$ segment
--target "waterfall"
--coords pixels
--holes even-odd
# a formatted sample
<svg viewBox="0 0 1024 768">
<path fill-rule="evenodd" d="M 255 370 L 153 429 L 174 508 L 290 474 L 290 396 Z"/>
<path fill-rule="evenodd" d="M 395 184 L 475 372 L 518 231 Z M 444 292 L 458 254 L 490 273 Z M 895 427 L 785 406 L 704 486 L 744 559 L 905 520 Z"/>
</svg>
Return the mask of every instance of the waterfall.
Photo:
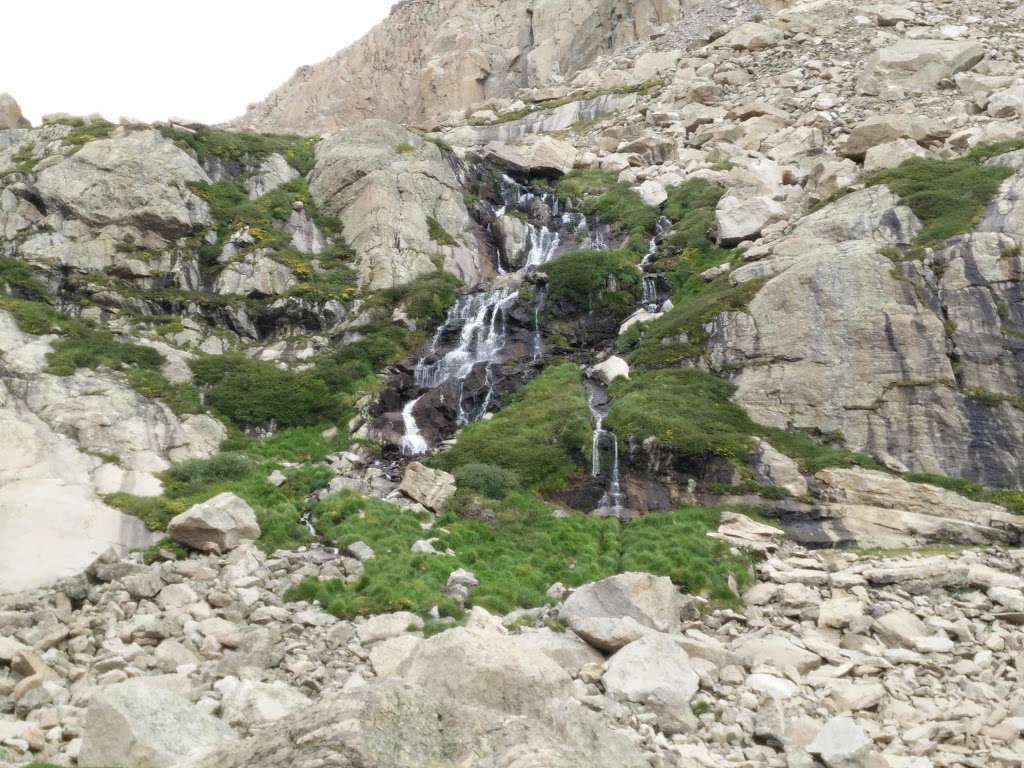
<svg viewBox="0 0 1024 768">
<path fill-rule="evenodd" d="M 659 303 L 658 288 L 658 276 L 647 274 L 646 269 L 657 252 L 660 242 L 672 227 L 672 221 L 662 215 L 657 221 L 654 234 L 649 242 L 649 246 L 639 265 L 642 273 L 642 284 L 641 307 L 652 312 L 656 311 Z"/>
<path fill-rule="evenodd" d="M 425 439 L 421 434 L 413 412 L 420 399 L 416 398 L 405 405 L 402 412 L 405 429 L 405 433 L 401 442 L 401 450 L 403 455 L 410 456 L 422 455 L 428 451 L 429 447 Z"/>
<path fill-rule="evenodd" d="M 600 478 L 602 474 L 602 455 L 603 445 L 611 444 L 611 460 L 608 471 L 608 480 L 605 492 L 598 503 L 598 509 L 610 511 L 621 517 L 627 514 L 626 497 L 621 488 L 618 441 L 617 436 L 604 428 L 604 420 L 607 414 L 607 400 L 603 388 L 593 381 L 587 381 L 588 403 L 593 420 L 592 459 L 591 473 L 593 478 Z"/>
<path fill-rule="evenodd" d="M 465 424 L 486 414 L 493 401 L 496 381 L 495 366 L 507 343 L 507 314 L 519 297 L 515 287 L 503 287 L 489 291 L 461 296 L 447 314 L 445 320 L 435 333 L 428 354 L 418 361 L 414 375 L 416 386 L 422 390 L 433 390 L 452 380 L 459 381 L 458 424 Z M 539 207 L 548 213 L 552 222 L 563 223 L 564 215 L 559 212 L 559 200 L 552 191 L 530 191 L 505 174 L 498 184 L 502 204 L 493 210 L 496 218 L 516 212 L 529 214 Z M 512 275 L 508 283 L 514 286 L 525 274 L 542 266 L 553 258 L 562 244 L 559 230 L 531 222 L 527 226 L 527 257 L 525 266 Z M 407 404 L 401 411 L 406 431 L 401 444 L 403 455 L 418 455 L 428 452 L 430 447 L 417 425 L 413 411 L 421 396 Z M 479 413 L 468 414 L 463 405 L 464 382 L 479 364 L 486 364 L 487 393 Z M 534 307 L 534 361 L 540 357 L 541 347 L 539 315 L 544 290 L 540 289 Z M 458 337 L 454 346 L 438 358 L 444 342 L 458 331 Z M 507 276 L 499 255 L 498 272 Z M 586 218 L 582 217 L 582 226 L 586 228 Z"/>
<path fill-rule="evenodd" d="M 534 325 L 533 362 L 537 361 L 541 356 L 543 350 L 542 337 L 540 326 L 540 311 L 543 306 L 546 294 L 546 290 L 544 286 L 537 286 L 534 302 L 534 312 L 533 317 Z"/>
</svg>

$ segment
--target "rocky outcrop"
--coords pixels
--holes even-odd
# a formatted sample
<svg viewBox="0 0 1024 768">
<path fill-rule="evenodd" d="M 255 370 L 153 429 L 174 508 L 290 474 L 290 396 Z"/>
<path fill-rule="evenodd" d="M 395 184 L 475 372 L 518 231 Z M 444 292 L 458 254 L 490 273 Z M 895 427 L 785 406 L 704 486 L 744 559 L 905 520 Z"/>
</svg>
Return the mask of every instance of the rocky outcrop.
<svg viewBox="0 0 1024 768">
<path fill-rule="evenodd" d="M 238 261 L 228 264 L 217 277 L 212 290 L 219 295 L 226 296 L 233 295 L 255 297 L 266 297 L 284 294 L 297 283 L 294 273 L 286 266 L 275 261 L 264 253 L 255 252 Z"/>
<path fill-rule="evenodd" d="M 30 123 L 22 114 L 20 106 L 10 94 L 4 93 L 0 93 L 0 130 L 30 127 Z"/>
<path fill-rule="evenodd" d="M 190 182 L 210 181 L 206 174 L 193 158 L 154 130 L 133 130 L 112 138 L 91 141 L 71 156 L 49 165 L 39 172 L 35 187 L 46 204 L 94 226 L 118 225 L 156 233 L 169 239 L 188 234 L 196 227 L 210 223 L 208 206 L 187 187 Z"/>
<path fill-rule="evenodd" d="M 512 96 L 518 88 L 546 86 L 569 79 L 600 55 L 647 37 L 660 25 L 678 17 L 684 4 L 677 0 L 579 0 L 569 5 L 556 0 L 488 0 L 485 6 L 466 0 L 418 0 L 396 4 L 389 18 L 372 30 L 365 38 L 320 64 L 300 68 L 291 79 L 233 123 L 234 127 L 265 132 L 315 134 L 333 131 L 372 116 L 432 128 L 447 112 L 458 111 L 488 99 Z"/>
<path fill-rule="evenodd" d="M 317 145 L 317 163 L 310 176 L 310 190 L 319 207 L 342 221 L 347 241 L 358 252 L 360 283 L 374 289 L 396 286 L 436 270 L 435 260 L 439 260 L 445 269 L 469 284 L 476 284 L 485 272 L 475 248 L 472 223 L 463 200 L 463 191 L 454 170 L 436 145 L 396 125 L 380 120 L 367 120 L 335 134 Z"/>
</svg>

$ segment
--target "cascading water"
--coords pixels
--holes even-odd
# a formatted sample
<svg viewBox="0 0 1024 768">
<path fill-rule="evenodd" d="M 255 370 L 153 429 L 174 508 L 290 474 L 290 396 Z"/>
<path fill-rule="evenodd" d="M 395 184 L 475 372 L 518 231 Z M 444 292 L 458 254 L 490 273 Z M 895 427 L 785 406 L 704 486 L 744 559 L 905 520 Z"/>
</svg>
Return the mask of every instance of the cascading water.
<svg viewBox="0 0 1024 768">
<path fill-rule="evenodd" d="M 508 312 L 518 299 L 518 290 L 509 286 L 460 297 L 433 338 L 428 355 L 418 361 L 414 377 L 417 388 L 433 390 L 452 380 L 459 381 L 458 423 L 463 424 L 482 417 L 493 403 L 496 382 L 495 364 L 508 343 Z M 503 204 L 493 210 L 498 217 L 539 208 L 546 212 L 551 221 L 562 222 L 558 198 L 551 192 L 532 192 L 507 175 L 502 177 L 498 187 Z M 511 275 L 508 283 L 514 286 L 523 275 L 544 265 L 555 256 L 561 244 L 559 230 L 531 222 L 527 226 L 527 255 L 524 267 Z M 422 395 L 404 406 L 402 413 L 405 431 L 401 444 L 403 454 L 411 456 L 426 453 L 431 448 L 416 422 L 414 410 Z M 465 379 L 481 364 L 486 364 L 485 374 L 487 391 L 481 408 L 472 413 L 467 412 L 462 404 Z M 534 359 L 539 358 L 541 351 L 539 314 L 544 292 L 541 288 L 534 304 Z M 457 330 L 458 340 L 455 346 L 438 358 L 443 340 L 451 337 Z M 503 276 L 507 274 L 499 262 L 498 269 Z"/>
<path fill-rule="evenodd" d="M 672 227 L 672 221 L 662 215 L 657 221 L 654 233 L 650 241 L 648 250 L 639 264 L 642 274 L 642 286 L 641 307 L 650 311 L 656 311 L 658 306 L 658 276 L 647 274 L 646 269 L 657 252 L 660 242 Z"/>
<path fill-rule="evenodd" d="M 604 428 L 604 420 L 607 414 L 608 402 L 606 392 L 595 382 L 587 381 L 588 404 L 592 415 L 593 424 L 591 476 L 596 479 L 602 477 L 602 455 L 604 451 L 610 451 L 610 460 L 607 473 L 608 479 L 605 492 L 598 504 L 598 510 L 622 517 L 627 514 L 626 497 L 621 488 L 618 443 L 617 436 Z"/>
</svg>

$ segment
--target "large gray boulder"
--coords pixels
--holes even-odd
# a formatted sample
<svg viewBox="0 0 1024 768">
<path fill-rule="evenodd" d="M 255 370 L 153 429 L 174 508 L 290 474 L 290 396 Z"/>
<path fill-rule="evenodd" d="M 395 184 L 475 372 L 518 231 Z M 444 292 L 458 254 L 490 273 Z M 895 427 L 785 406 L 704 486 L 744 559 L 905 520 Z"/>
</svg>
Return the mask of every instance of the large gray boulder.
<svg viewBox="0 0 1024 768">
<path fill-rule="evenodd" d="M 473 285 L 481 278 L 481 268 L 472 238 L 472 223 L 464 202 L 462 188 L 452 168 L 436 145 L 397 125 L 381 120 L 367 120 L 341 131 L 318 144 L 316 165 L 310 176 L 310 191 L 319 208 L 341 219 L 347 241 L 359 255 L 360 283 L 371 289 L 390 288 L 436 270 L 435 261 L 440 260 L 446 270 Z"/>
<path fill-rule="evenodd" d="M 185 236 L 196 228 L 210 223 L 209 206 L 188 188 L 190 182 L 209 182 L 207 175 L 193 158 L 155 130 L 135 130 L 113 138 L 91 141 L 74 154 L 40 171 L 36 183 L 36 188 L 47 205 L 96 226 L 127 225 L 168 238 Z"/>
<path fill-rule="evenodd" d="M 233 493 L 225 492 L 207 501 L 195 505 L 169 522 L 167 532 L 172 540 L 202 552 L 227 552 L 247 541 L 255 541 L 260 537 L 261 531 L 253 509 L 242 499 Z"/>
<path fill-rule="evenodd" d="M 612 696 L 628 701 L 645 704 L 665 715 L 671 714 L 678 718 L 687 716 L 690 701 L 699 688 L 699 677 L 692 667 L 687 653 L 669 636 L 657 633 L 650 633 L 626 646 L 609 659 L 603 678 L 605 689 Z"/>
<path fill-rule="evenodd" d="M 269 726 L 240 744 L 228 746 L 202 758 L 183 761 L 178 768 L 290 768 L 319 765 L 341 768 L 422 768 L 426 766 L 459 766 L 463 768 L 493 768 L 497 766 L 543 766 L 547 768 L 645 768 L 648 764 L 638 746 L 629 738 L 571 699 L 538 700 L 537 716 L 516 718 L 502 711 L 478 707 L 442 692 L 393 680 L 370 685 L 341 695 L 328 693 L 315 705 Z M 440 659 L 433 675 L 442 677 L 453 668 Z M 500 702 L 500 690 L 491 699 Z"/>
<path fill-rule="evenodd" d="M 310 705 L 310 700 L 296 689 L 284 683 L 264 683 L 247 680 L 235 682 L 222 698 L 221 713 L 223 720 L 232 725 L 249 727 L 279 720 Z"/>
<path fill-rule="evenodd" d="M 985 50 L 978 42 L 968 41 L 923 39 L 905 39 L 878 51 L 870 57 L 857 85 L 859 93 L 896 97 L 906 93 L 919 93 L 932 90 L 943 80 L 951 78 L 957 73 L 974 67 L 985 56 Z"/>
<path fill-rule="evenodd" d="M 10 94 L 6 93 L 0 93 L 0 130 L 2 130 L 31 127 L 29 121 L 25 119 L 18 104 Z"/>
<path fill-rule="evenodd" d="M 403 669 L 401 677 L 408 682 L 467 706 L 495 710 L 510 714 L 538 715 L 550 700 L 572 696 L 572 680 L 562 667 L 546 655 L 533 652 L 510 638 L 493 631 L 479 629 L 457 628 L 431 638 L 422 643 Z"/>
<path fill-rule="evenodd" d="M 436 512 L 440 512 L 456 491 L 456 482 L 454 476 L 442 470 L 431 469 L 418 462 L 412 462 L 407 467 L 399 490 L 409 498 Z"/>
<path fill-rule="evenodd" d="M 166 688 L 149 681 L 140 679 L 100 688 L 94 693 L 87 712 L 78 764 L 84 768 L 108 768 L 112 766 L 130 766 L 134 768 L 165 768 L 233 741 L 234 733 L 226 724 L 200 711 L 188 700 Z"/>
<path fill-rule="evenodd" d="M 546 136 L 529 136 L 505 142 L 490 142 L 483 151 L 485 157 L 518 173 L 531 174 L 562 175 L 571 171 L 575 165 L 579 153 L 570 143 Z"/>
<path fill-rule="evenodd" d="M 671 632 L 678 628 L 682 606 L 682 597 L 670 579 L 645 573 L 628 572 L 610 577 L 600 581 L 581 586 L 566 600 L 560 611 L 560 618 L 574 628 L 586 620 L 603 618 L 614 619 L 631 618 L 641 625 L 663 632 Z"/>
</svg>

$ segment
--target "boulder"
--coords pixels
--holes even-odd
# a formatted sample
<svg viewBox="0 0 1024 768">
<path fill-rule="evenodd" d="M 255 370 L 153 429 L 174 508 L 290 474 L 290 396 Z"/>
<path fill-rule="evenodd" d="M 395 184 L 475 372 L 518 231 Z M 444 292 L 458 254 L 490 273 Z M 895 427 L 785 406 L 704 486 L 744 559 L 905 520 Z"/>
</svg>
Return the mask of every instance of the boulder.
<svg viewBox="0 0 1024 768">
<path fill-rule="evenodd" d="M 752 51 L 765 49 L 777 45 L 782 41 L 784 36 L 780 29 L 758 22 L 744 22 L 715 41 L 715 46 L 731 48 L 737 50 L 745 50 Z"/>
<path fill-rule="evenodd" d="M 868 763 L 864 762 L 870 751 L 872 742 L 863 729 L 855 720 L 843 716 L 830 719 L 807 747 L 807 751 L 811 754 L 820 756 L 825 765 L 829 768 L 867 768 Z"/>
<path fill-rule="evenodd" d="M 868 173 L 895 168 L 911 158 L 921 158 L 928 157 L 929 153 L 916 142 L 910 139 L 901 138 L 894 141 L 876 145 L 868 149 L 864 157 L 864 172 Z"/>
<path fill-rule="evenodd" d="M 663 184 L 654 180 L 647 180 L 642 183 L 638 190 L 641 198 L 645 205 L 656 208 L 662 205 L 668 199 L 668 194 Z"/>
<path fill-rule="evenodd" d="M 23 128 L 29 128 L 31 123 L 23 117 L 20 107 L 13 97 L 7 93 L 0 93 L 0 130 Z"/>
<path fill-rule="evenodd" d="M 442 511 L 447 502 L 456 493 L 456 482 L 454 476 L 446 472 L 429 468 L 418 462 L 411 462 L 407 467 L 400 487 L 400 491 L 414 501 L 433 511 L 438 512 Z"/>
<path fill-rule="evenodd" d="M 603 678 L 604 687 L 608 693 L 622 699 L 639 703 L 654 701 L 678 707 L 686 707 L 699 687 L 699 678 L 691 666 L 689 656 L 671 637 L 657 633 L 650 633 L 624 647 L 608 660 Z"/>
<path fill-rule="evenodd" d="M 401 635 L 411 631 L 417 631 L 422 629 L 424 625 L 423 620 L 415 614 L 409 612 L 402 611 L 374 616 L 357 627 L 357 634 L 361 643 L 367 645 Z"/>
<path fill-rule="evenodd" d="M 893 45 L 879 50 L 869 58 L 864 71 L 857 82 L 858 93 L 898 98 L 907 93 L 920 93 L 932 90 L 943 80 L 951 79 L 956 73 L 973 68 L 986 54 L 981 44 L 971 41 L 924 39 L 903 39 Z"/>
<path fill-rule="evenodd" d="M 550 701 L 571 696 L 572 680 L 562 667 L 548 656 L 523 647 L 513 639 L 493 631 L 481 629 L 455 628 L 424 641 L 405 665 L 401 674 L 403 679 L 428 691 L 467 706 L 492 710 L 509 715 L 539 716 Z"/>
<path fill-rule="evenodd" d="M 725 511 L 721 515 L 721 524 L 715 532 L 707 535 L 723 540 L 732 546 L 748 548 L 761 552 L 771 551 L 776 548 L 780 539 L 784 538 L 785 532 L 778 528 L 760 523 L 745 515 Z"/>
<path fill-rule="evenodd" d="M 679 591 L 670 579 L 645 573 L 627 572 L 579 587 L 566 601 L 560 610 L 559 617 L 575 630 L 584 620 L 599 618 L 618 619 L 631 618 L 641 625 L 662 632 L 671 632 L 678 628 L 683 601 Z"/>
<path fill-rule="evenodd" d="M 793 641 L 781 636 L 767 635 L 763 637 L 751 637 L 742 641 L 734 650 L 738 659 L 749 668 L 767 664 L 781 671 L 792 668 L 803 674 L 820 666 L 823 662 L 819 655 L 797 645 Z"/>
<path fill-rule="evenodd" d="M 108 768 L 112 766 L 131 766 L 135 768 L 165 768 L 224 745 L 235 738 L 232 730 L 224 723 L 202 712 L 186 699 L 164 687 L 139 679 L 99 688 L 93 695 L 87 711 L 78 765 L 88 768 Z"/>
<path fill-rule="evenodd" d="M 487 144 L 483 151 L 484 157 L 518 174 L 560 176 L 574 169 L 579 153 L 571 144 L 546 135 L 533 135 L 507 141 L 497 141 Z"/>
<path fill-rule="evenodd" d="M 823 601 L 819 607 L 819 612 L 817 622 L 819 627 L 839 629 L 846 627 L 865 614 L 865 605 L 855 597 L 842 595 L 835 595 Z"/>
<path fill-rule="evenodd" d="M 768 194 L 749 194 L 730 191 L 719 200 L 716 210 L 717 236 L 720 243 L 724 246 L 731 246 L 747 240 L 756 239 L 765 227 L 784 218 L 786 211 L 785 207 Z"/>
<path fill-rule="evenodd" d="M 328 693 L 316 704 L 269 726 L 239 744 L 229 745 L 204 758 L 187 761 L 180 768 L 292 768 L 303 765 L 370 766 L 385 768 L 415 768 L 428 765 L 485 768 L 490 766 L 537 765 L 553 768 L 647 768 L 643 752 L 629 737 L 571 699 L 537 700 L 540 712 L 536 718 L 513 717 L 475 706 L 443 691 L 390 680 L 349 690 L 342 694 Z M 439 658 L 433 676 L 442 677 L 453 669 Z M 491 699 L 499 703 L 501 690 L 497 690 Z"/>
<path fill-rule="evenodd" d="M 526 629 L 511 637 L 518 646 L 532 654 L 541 654 L 549 658 L 557 664 L 567 673 L 575 677 L 586 664 L 602 664 L 605 657 L 573 633 L 557 632 L 545 627 L 538 629 Z"/>
<path fill-rule="evenodd" d="M 410 657 L 414 655 L 423 641 L 421 637 L 415 635 L 403 634 L 373 644 L 368 653 L 371 666 L 378 677 L 383 678 L 398 672 Z"/>
<path fill-rule="evenodd" d="M 294 712 L 307 708 L 311 702 L 307 697 L 293 687 L 281 682 L 266 683 L 244 680 L 234 685 L 223 697 L 221 703 L 221 718 L 231 725 L 250 727 L 276 721 Z"/>
<path fill-rule="evenodd" d="M 894 113 L 886 114 L 872 115 L 855 124 L 846 142 L 839 148 L 844 156 L 859 160 L 863 160 L 872 148 L 904 140 L 918 144 L 925 141 L 934 141 L 949 135 L 949 130 L 937 121 L 908 114 Z M 910 144 L 904 142 L 902 151 L 906 152 Z"/>
<path fill-rule="evenodd" d="M 898 609 L 889 612 L 877 619 L 874 626 L 877 633 L 890 643 L 908 648 L 914 648 L 918 640 L 925 637 L 929 634 L 927 627 L 916 615 L 904 609 Z"/>
<path fill-rule="evenodd" d="M 116 224 L 133 226 L 169 239 L 183 236 L 211 222 L 208 205 L 190 190 L 189 183 L 211 181 L 193 158 L 155 130 L 134 130 L 112 138 L 91 141 L 72 155 L 47 166 L 37 174 L 36 188 L 46 204 L 95 226 Z"/>
<path fill-rule="evenodd" d="M 262 534 L 254 511 L 246 502 L 234 494 L 227 492 L 192 507 L 169 522 L 167 532 L 174 541 L 202 552 L 225 552 L 235 548 L 244 542 L 257 540 Z"/>
<path fill-rule="evenodd" d="M 612 356 L 589 369 L 588 373 L 602 382 L 607 385 L 618 378 L 629 378 L 630 370 L 629 364 L 623 359 L 617 356 Z"/>
</svg>

